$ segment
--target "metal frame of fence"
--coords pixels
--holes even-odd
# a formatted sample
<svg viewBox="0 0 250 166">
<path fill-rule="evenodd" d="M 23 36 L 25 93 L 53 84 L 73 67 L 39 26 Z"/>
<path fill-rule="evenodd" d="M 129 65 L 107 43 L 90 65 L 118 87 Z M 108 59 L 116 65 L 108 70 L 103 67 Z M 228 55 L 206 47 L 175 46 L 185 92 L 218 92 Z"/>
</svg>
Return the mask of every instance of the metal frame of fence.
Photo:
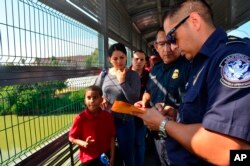
<svg viewBox="0 0 250 166">
<path fill-rule="evenodd" d="M 99 53 L 103 53 L 103 48 L 98 45 L 103 36 L 94 30 L 71 18 L 35 0 L 0 0 L 1 9 L 0 24 L 0 82 L 0 112 L 1 116 L 0 135 L 0 165 L 14 165 L 35 152 L 39 150 L 61 135 L 68 131 L 75 115 L 83 109 L 83 88 L 92 84 L 100 70 L 99 67 L 104 65 L 98 62 Z"/>
<path fill-rule="evenodd" d="M 59 1 L 35 0 L 0 0 L 0 122 L 0 165 L 15 165 L 47 145 L 67 132 L 76 114 L 80 112 L 84 106 L 83 100 L 84 94 L 84 88 L 92 84 L 101 70 L 101 67 L 108 65 L 105 56 L 108 45 L 117 41 L 122 42 L 127 46 L 129 60 L 133 49 L 140 48 L 142 43 L 140 38 L 131 27 L 129 20 L 123 10 L 117 11 L 109 10 L 115 8 L 122 9 L 118 2 L 114 0 L 88 0 L 84 1 L 87 10 L 96 16 L 97 22 L 92 26 L 90 19 L 81 15 L 78 10 L 72 8 L 68 11 L 68 5 L 63 8 L 58 8 L 59 3 L 66 3 L 66 0 Z M 101 4 L 97 7 L 94 3 Z M 126 18 L 119 22 L 120 18 Z"/>
</svg>

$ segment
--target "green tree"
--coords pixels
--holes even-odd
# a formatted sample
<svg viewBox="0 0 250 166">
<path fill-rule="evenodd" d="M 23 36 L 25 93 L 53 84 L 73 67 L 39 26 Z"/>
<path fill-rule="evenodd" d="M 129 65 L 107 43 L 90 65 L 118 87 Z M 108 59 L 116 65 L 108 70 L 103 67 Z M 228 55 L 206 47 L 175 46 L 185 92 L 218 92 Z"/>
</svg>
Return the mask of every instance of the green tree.
<svg viewBox="0 0 250 166">
<path fill-rule="evenodd" d="M 19 115 L 28 115 L 35 114 L 34 111 L 35 111 L 34 108 L 34 103 L 38 103 L 36 102 L 37 98 L 36 97 L 39 92 L 38 93 L 36 89 L 27 89 L 29 90 L 25 90 L 20 93 L 17 98 L 16 109 L 16 114 Z"/>
<path fill-rule="evenodd" d="M 51 59 L 51 63 L 53 66 L 57 66 L 59 63 L 56 57 L 54 56 L 52 56 Z"/>
<path fill-rule="evenodd" d="M 99 60 L 98 57 L 99 52 L 97 48 L 90 54 L 92 55 L 87 56 L 85 59 L 86 67 L 97 67 L 98 65 Z"/>
<path fill-rule="evenodd" d="M 14 105 L 16 101 L 17 92 L 15 87 L 13 86 L 4 86 L 6 87 L 2 87 L 0 91 L 0 115 L 10 114 L 13 113 L 11 109 L 12 105 Z"/>
<path fill-rule="evenodd" d="M 57 96 L 56 93 L 57 90 L 61 90 L 67 87 L 65 83 L 61 81 L 55 81 L 51 82 L 47 82 L 24 85 L 5 86 L 0 89 L 0 115 L 15 113 L 19 115 L 27 115 L 40 114 L 46 111 L 48 112 L 57 108 L 54 107 L 59 107 L 64 105 L 70 101 L 69 96 L 70 95 L 65 94 L 62 96 Z"/>
<path fill-rule="evenodd" d="M 41 64 L 41 58 L 36 57 L 35 60 L 35 62 L 34 63 L 38 65 L 36 66 L 40 66 Z"/>
</svg>

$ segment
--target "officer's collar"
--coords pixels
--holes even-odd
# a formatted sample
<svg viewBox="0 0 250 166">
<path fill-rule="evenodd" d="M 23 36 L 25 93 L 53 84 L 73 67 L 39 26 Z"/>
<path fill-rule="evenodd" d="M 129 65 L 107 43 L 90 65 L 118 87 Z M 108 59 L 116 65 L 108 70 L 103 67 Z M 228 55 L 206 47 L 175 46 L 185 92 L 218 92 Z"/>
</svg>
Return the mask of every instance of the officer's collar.
<svg viewBox="0 0 250 166">
<path fill-rule="evenodd" d="M 211 56 L 213 51 L 216 50 L 216 49 L 221 41 L 223 40 L 227 41 L 227 35 L 223 29 L 221 28 L 217 28 L 211 35 L 203 45 L 200 50 L 199 53 L 200 53 L 209 57 Z"/>
<path fill-rule="evenodd" d="M 163 69 L 168 70 L 170 67 L 171 69 L 171 67 L 173 64 L 174 63 L 168 64 L 163 63 L 164 65 L 163 64 Z"/>
<path fill-rule="evenodd" d="M 181 58 L 181 56 L 173 62 L 169 64 L 167 64 L 163 63 L 162 68 L 163 66 L 163 69 L 167 70 L 173 66 L 177 63 L 178 63 L 178 62 Z"/>
</svg>

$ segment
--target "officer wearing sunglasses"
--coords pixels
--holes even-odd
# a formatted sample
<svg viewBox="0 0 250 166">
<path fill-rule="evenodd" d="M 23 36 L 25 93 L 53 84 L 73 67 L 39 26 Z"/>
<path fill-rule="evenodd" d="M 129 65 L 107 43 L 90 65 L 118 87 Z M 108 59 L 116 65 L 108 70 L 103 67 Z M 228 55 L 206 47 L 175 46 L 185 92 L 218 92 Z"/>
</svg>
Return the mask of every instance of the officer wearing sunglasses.
<svg viewBox="0 0 250 166">
<path fill-rule="evenodd" d="M 158 112 L 155 108 L 150 109 L 146 109 L 144 114 L 136 115 L 143 119 L 145 124 L 152 130 L 161 130 L 173 140 L 170 148 L 169 159 L 174 162 L 169 165 L 181 165 L 185 166 L 192 165 L 232 165 L 233 158 L 230 164 L 230 150 L 237 150 L 250 149 L 250 120 L 249 116 L 250 98 L 250 44 L 249 40 L 229 37 L 223 29 L 214 27 L 211 7 L 203 0 L 186 0 L 170 8 L 168 15 L 164 20 L 164 29 L 167 34 L 167 39 L 172 49 L 179 48 L 184 56 L 192 62 L 191 73 L 187 86 L 187 91 L 179 110 L 180 116 L 180 123 L 164 118 L 169 113 L 163 109 L 164 116 Z"/>
</svg>

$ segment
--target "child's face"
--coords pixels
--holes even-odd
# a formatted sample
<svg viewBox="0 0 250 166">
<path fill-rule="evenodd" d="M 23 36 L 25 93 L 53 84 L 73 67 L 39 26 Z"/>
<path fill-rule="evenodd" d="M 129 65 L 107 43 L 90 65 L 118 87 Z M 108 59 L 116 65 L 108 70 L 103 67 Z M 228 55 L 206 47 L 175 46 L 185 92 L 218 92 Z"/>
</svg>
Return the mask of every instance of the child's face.
<svg viewBox="0 0 250 166">
<path fill-rule="evenodd" d="M 85 99 L 85 103 L 87 107 L 90 112 L 95 112 L 99 110 L 100 109 L 100 105 L 102 102 L 103 101 L 102 96 L 100 96 L 98 92 L 89 90 L 87 92 L 86 90 Z"/>
</svg>

